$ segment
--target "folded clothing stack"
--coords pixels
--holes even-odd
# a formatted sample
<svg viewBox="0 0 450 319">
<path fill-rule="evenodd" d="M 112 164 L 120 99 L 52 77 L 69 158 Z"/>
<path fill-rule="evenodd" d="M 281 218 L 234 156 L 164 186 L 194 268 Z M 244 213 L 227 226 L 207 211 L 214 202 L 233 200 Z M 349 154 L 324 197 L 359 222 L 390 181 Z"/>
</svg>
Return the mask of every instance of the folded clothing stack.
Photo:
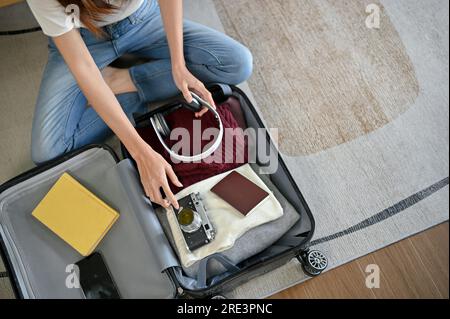
<svg viewBox="0 0 450 319">
<path fill-rule="evenodd" d="M 266 189 L 270 190 L 271 194 L 277 201 L 281 207 L 283 214 L 277 218 L 255 227 L 245 232 L 235 239 L 234 244 L 229 248 L 224 250 L 219 253 L 235 265 L 259 253 L 269 247 L 286 233 L 300 218 L 298 213 L 294 208 L 271 181 L 269 175 L 264 175 L 260 174 L 258 178 L 265 184 Z M 157 215 L 171 244 L 174 248 L 178 247 L 176 243 L 178 237 L 177 233 L 172 233 L 171 227 L 166 210 L 162 209 L 157 209 Z M 205 277 L 209 278 L 223 273 L 227 270 L 218 260 L 212 259 L 207 264 Z M 191 278 L 197 278 L 201 259 L 197 258 L 185 266 L 182 262 L 184 273 Z M 252 164 L 251 167 L 247 164 L 245 169 L 250 168 L 254 173 L 259 171 L 259 166 Z M 252 214 L 259 212 L 255 210 Z M 221 225 L 216 226 L 221 228 Z"/>
<path fill-rule="evenodd" d="M 218 106 L 217 109 L 222 121 L 224 129 L 224 134 L 221 147 L 210 156 L 215 160 L 208 158 L 200 162 L 190 163 L 173 163 L 168 153 L 163 147 L 159 141 L 152 127 L 137 128 L 139 135 L 156 151 L 164 157 L 168 162 L 172 164 L 174 171 L 184 187 L 186 187 L 200 181 L 238 167 L 248 162 L 247 142 L 241 129 L 245 127 L 245 121 L 239 103 L 235 97 L 230 97 L 227 101 Z M 193 136 L 194 124 L 194 120 L 200 121 L 202 133 L 207 128 L 214 127 L 218 127 L 212 113 L 208 112 L 199 119 L 195 118 L 195 114 L 191 111 L 184 108 L 181 108 L 165 116 L 166 121 L 172 129 L 179 128 L 186 128 L 192 137 Z M 212 141 L 214 137 L 200 141 L 202 149 Z M 165 141 L 169 148 L 180 140 L 168 140 Z M 182 189 L 172 184 L 169 185 L 174 193 L 178 192 Z M 190 140 L 191 144 L 189 149 L 193 149 L 192 145 L 193 139 Z M 229 134 L 233 134 L 233 137 L 228 137 Z M 230 144 L 230 140 L 235 142 Z"/>
</svg>

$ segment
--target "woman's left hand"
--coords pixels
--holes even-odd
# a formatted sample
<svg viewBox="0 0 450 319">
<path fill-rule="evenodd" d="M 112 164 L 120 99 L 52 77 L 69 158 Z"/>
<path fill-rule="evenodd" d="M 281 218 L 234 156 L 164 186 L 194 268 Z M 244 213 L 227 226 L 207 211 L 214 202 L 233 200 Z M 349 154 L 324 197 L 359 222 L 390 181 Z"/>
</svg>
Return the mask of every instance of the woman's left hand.
<svg viewBox="0 0 450 319">
<path fill-rule="evenodd" d="M 199 80 L 187 69 L 185 65 L 179 66 L 173 66 L 172 72 L 175 84 L 182 93 L 187 102 L 189 103 L 192 101 L 192 97 L 189 91 L 192 90 L 202 98 L 209 103 L 215 108 L 215 104 L 211 94 L 206 88 L 203 83 Z M 205 107 L 194 115 L 199 118 L 209 110 Z"/>
</svg>

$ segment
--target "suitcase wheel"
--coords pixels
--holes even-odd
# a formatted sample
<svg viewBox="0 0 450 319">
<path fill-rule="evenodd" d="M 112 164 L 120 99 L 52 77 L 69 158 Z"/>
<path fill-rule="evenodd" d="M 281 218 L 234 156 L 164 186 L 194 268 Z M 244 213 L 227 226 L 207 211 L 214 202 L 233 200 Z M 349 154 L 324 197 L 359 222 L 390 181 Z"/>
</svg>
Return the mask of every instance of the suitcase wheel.
<svg viewBox="0 0 450 319">
<path fill-rule="evenodd" d="M 211 299 L 228 299 L 224 296 L 219 294 L 215 295 L 214 295 L 209 298 Z"/>
<path fill-rule="evenodd" d="M 309 276 L 314 277 L 319 275 L 325 270 L 328 265 L 328 260 L 324 254 L 320 251 L 316 250 L 309 250 L 304 253 L 300 256 L 298 258 L 301 263 L 303 271 Z"/>
</svg>

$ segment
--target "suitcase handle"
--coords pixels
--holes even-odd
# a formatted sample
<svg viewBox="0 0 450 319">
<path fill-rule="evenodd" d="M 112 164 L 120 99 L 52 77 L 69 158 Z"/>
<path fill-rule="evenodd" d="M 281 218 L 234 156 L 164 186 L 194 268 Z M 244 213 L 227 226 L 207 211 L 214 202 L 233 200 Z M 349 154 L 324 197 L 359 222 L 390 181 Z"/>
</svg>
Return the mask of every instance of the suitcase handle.
<svg viewBox="0 0 450 319">
<path fill-rule="evenodd" d="M 239 267 L 238 267 L 227 257 L 221 254 L 217 253 L 206 257 L 199 262 L 199 265 L 197 277 L 197 282 L 200 287 L 206 287 L 207 275 L 207 266 L 210 260 L 215 260 L 218 262 L 228 271 L 234 272 L 239 270 Z"/>
</svg>

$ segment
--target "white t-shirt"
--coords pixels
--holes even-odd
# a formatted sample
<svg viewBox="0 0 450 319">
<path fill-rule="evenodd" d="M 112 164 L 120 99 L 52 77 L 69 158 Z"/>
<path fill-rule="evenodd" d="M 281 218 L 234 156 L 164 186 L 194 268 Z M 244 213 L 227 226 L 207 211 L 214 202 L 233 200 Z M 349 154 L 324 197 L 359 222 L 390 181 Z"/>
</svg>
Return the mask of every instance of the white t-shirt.
<svg viewBox="0 0 450 319">
<path fill-rule="evenodd" d="M 74 14 L 76 14 L 76 8 L 71 7 L 65 8 L 56 0 L 26 0 L 40 26 L 45 34 L 52 37 L 58 36 L 78 27 L 83 27 L 82 23 L 77 23 L 78 19 L 74 19 Z M 120 7 L 112 13 L 103 17 L 102 21 L 96 23 L 97 26 L 102 27 L 119 21 L 128 17 L 138 9 L 144 0 L 107 0 L 108 3 Z"/>
</svg>

